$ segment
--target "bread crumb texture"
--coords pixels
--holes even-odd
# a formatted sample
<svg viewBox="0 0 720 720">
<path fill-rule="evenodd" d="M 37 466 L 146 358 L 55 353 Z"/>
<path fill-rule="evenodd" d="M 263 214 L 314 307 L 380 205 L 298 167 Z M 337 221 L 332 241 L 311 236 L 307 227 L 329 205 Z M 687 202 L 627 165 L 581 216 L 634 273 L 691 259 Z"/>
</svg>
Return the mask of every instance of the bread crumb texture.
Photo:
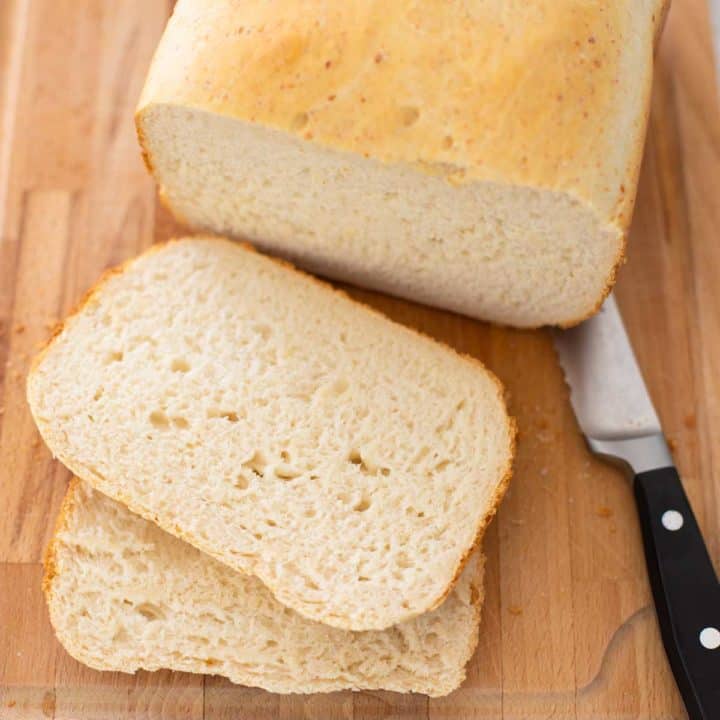
<svg viewBox="0 0 720 720">
<path fill-rule="evenodd" d="M 497 380 L 478 363 L 391 321 L 293 269 L 226 240 L 186 239 L 154 249 L 107 278 L 68 321 L 35 364 L 28 381 L 28 395 L 35 420 L 48 446 L 69 468 L 98 489 L 237 570 L 259 576 L 281 602 L 309 618 L 352 630 L 383 629 L 436 607 L 447 594 L 500 499 L 509 477 L 515 435 Z"/>
<path fill-rule="evenodd" d="M 325 692 L 342 689 L 383 689 L 443 696 L 453 690 L 464 680 L 465 666 L 477 644 L 482 588 L 482 557 L 476 552 L 450 595 L 437 610 L 383 631 L 356 632 L 339 630 L 306 619 L 279 603 L 257 578 L 239 574 L 179 540 L 77 480 L 69 490 L 48 557 L 46 591 L 52 623 L 61 642 L 74 657 L 95 669 L 131 672 L 164 668 L 199 673 L 220 674 L 235 682 L 284 693 Z"/>
</svg>

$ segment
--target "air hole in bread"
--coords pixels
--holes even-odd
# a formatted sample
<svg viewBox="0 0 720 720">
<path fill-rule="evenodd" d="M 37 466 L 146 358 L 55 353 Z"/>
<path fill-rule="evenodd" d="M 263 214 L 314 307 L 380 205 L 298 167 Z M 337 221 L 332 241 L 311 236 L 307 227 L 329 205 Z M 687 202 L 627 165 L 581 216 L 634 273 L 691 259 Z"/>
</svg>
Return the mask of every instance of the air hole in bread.
<svg viewBox="0 0 720 720">
<path fill-rule="evenodd" d="M 366 475 L 375 475 L 379 472 L 383 475 L 389 475 L 389 469 L 385 469 L 379 468 L 362 456 L 361 451 L 354 449 L 349 452 L 348 461 L 352 464 L 358 466 L 359 470 Z"/>
<path fill-rule="evenodd" d="M 172 418 L 172 424 L 176 427 L 180 429 L 189 429 L 189 423 L 187 419 L 181 416 Z"/>
<path fill-rule="evenodd" d="M 331 391 L 334 395 L 338 396 L 344 393 L 348 389 L 349 385 L 348 381 L 343 378 L 339 378 L 333 383 L 331 387 Z"/>
<path fill-rule="evenodd" d="M 110 364 L 114 362 L 118 362 L 122 361 L 124 357 L 124 352 L 117 350 L 116 351 L 112 351 L 107 354 L 106 359 L 106 364 Z"/>
<path fill-rule="evenodd" d="M 174 372 L 187 373 L 191 368 L 188 362 L 182 359 L 177 358 L 172 361 L 171 366 L 171 370 Z"/>
<path fill-rule="evenodd" d="M 112 638 L 112 642 L 125 642 L 129 640 L 129 635 L 127 631 L 124 627 L 120 627 L 115 633 Z"/>
<path fill-rule="evenodd" d="M 305 517 L 310 518 L 315 517 L 316 513 L 315 509 L 313 508 L 309 508 L 305 510 L 304 515 Z"/>
<path fill-rule="evenodd" d="M 360 575 L 362 576 L 358 576 L 358 581 L 361 582 L 368 582 L 370 579 L 368 577 L 364 576 Z"/>
<path fill-rule="evenodd" d="M 235 423 L 239 421 L 239 417 L 238 413 L 234 411 L 214 409 L 210 409 L 207 413 L 207 417 L 211 419 L 215 418 L 219 418 L 229 421 L 227 422 Z"/>
<path fill-rule="evenodd" d="M 163 620 L 165 616 L 163 610 L 158 606 L 152 603 L 147 603 L 147 602 L 136 606 L 135 611 L 149 621 Z"/>
<path fill-rule="evenodd" d="M 443 149 L 450 149 L 452 148 L 454 144 L 454 140 L 452 136 L 448 135 L 443 138 L 443 140 L 442 145 Z"/>
<path fill-rule="evenodd" d="M 276 521 L 271 518 L 267 518 L 265 521 L 266 524 L 271 527 L 276 527 L 277 525 Z"/>
<path fill-rule="evenodd" d="M 169 419 L 163 411 L 157 410 L 151 413 L 149 417 L 150 422 L 155 428 L 163 430 L 168 429 L 170 424 Z"/>
<path fill-rule="evenodd" d="M 282 480 L 288 481 L 296 478 L 300 476 L 301 472 L 289 464 L 283 463 L 279 463 L 274 468 L 274 472 L 275 476 Z"/>
<path fill-rule="evenodd" d="M 456 419 L 456 414 L 460 412 L 465 406 L 465 401 L 461 399 L 456 406 L 454 413 L 449 416 L 446 421 L 440 424 L 436 429 L 436 433 L 442 436 L 443 435 L 454 428 Z"/>
<path fill-rule="evenodd" d="M 248 479 L 242 474 L 238 474 L 235 479 L 234 484 L 235 487 L 241 490 L 245 490 L 249 487 L 250 483 Z"/>
<path fill-rule="evenodd" d="M 104 393 L 104 388 L 105 387 L 102 386 L 98 387 L 93 396 L 93 401 L 97 401 L 101 398 Z"/>
<path fill-rule="evenodd" d="M 359 512 L 364 512 L 370 508 L 371 504 L 371 500 L 368 496 L 363 496 L 353 508 L 354 511 Z"/>
<path fill-rule="evenodd" d="M 265 470 L 267 465 L 267 461 L 261 452 L 256 451 L 249 459 L 242 463 L 242 466 L 252 471 L 256 475 L 260 477 L 264 477 Z"/>
</svg>

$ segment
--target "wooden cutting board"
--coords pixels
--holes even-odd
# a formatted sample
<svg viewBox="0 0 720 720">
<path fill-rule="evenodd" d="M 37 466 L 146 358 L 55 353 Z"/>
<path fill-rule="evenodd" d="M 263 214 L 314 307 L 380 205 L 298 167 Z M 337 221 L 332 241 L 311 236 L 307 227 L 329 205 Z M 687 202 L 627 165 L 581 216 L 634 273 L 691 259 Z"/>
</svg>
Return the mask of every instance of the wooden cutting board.
<svg viewBox="0 0 720 720">
<path fill-rule="evenodd" d="M 507 383 L 521 435 L 514 482 L 484 542 L 488 558 L 487 595 L 480 644 L 463 689 L 442 700 L 380 692 L 284 697 L 231 685 L 222 679 L 164 672 L 131 676 L 90 671 L 72 660 L 53 639 L 40 589 L 42 553 L 69 475 L 41 444 L 24 401 L 24 379 L 30 357 L 56 320 L 66 312 L 104 269 L 181 230 L 157 204 L 154 186 L 141 164 L 132 126 L 132 113 L 149 60 L 173 3 L 163 0 L 1 0 L 0 5 L 0 579 L 0 719 L 247 718 L 462 718 L 586 720 L 632 718 L 659 720 L 685 717 L 655 629 L 630 485 L 615 471 L 588 455 L 569 408 L 567 392 L 546 331 L 524 332 L 493 328 L 461 317 L 354 290 L 353 294 L 398 319 L 484 360 Z M 720 557 L 720 500 L 716 476 L 720 463 L 720 261 L 720 126 L 707 11 L 704 0 L 675 0 L 659 53 L 650 130 L 627 266 L 622 272 L 618 294 L 641 363 L 715 561 Z"/>
</svg>

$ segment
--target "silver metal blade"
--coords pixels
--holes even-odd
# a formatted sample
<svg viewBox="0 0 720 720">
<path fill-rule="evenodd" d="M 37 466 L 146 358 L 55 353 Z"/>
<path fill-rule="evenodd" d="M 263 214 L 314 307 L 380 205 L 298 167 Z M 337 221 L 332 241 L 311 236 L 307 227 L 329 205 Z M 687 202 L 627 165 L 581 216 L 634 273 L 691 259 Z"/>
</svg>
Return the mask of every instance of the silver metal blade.
<svg viewBox="0 0 720 720">
<path fill-rule="evenodd" d="M 599 440 L 623 440 L 661 434 L 661 426 L 636 360 L 614 297 L 610 295 L 598 314 L 570 330 L 554 331 L 555 346 L 571 392 L 571 402 L 581 428 L 587 437 Z"/>
</svg>

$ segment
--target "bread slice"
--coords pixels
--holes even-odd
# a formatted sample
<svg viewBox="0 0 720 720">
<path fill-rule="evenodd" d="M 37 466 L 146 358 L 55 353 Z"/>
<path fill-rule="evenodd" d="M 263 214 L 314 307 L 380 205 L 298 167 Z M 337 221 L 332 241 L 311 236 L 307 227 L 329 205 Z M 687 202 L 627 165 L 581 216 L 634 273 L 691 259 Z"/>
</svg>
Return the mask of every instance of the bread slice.
<svg viewBox="0 0 720 720">
<path fill-rule="evenodd" d="M 96 669 L 126 671 L 166 669 L 223 675 L 234 682 L 283 693 L 325 692 L 343 689 L 382 689 L 442 696 L 457 688 L 465 677 L 465 666 L 477 644 L 482 596 L 482 557 L 476 552 L 452 592 L 437 610 L 383 631 L 349 632 L 308 620 L 279 603 L 257 578 L 237 573 L 172 536 L 76 479 L 68 491 L 46 559 L 45 590 L 52 623 L 60 642 L 74 658 Z"/>
<path fill-rule="evenodd" d="M 401 0 L 283 1 L 179 0 L 155 56 L 137 112 L 137 127 L 145 157 L 171 210 L 191 226 L 242 237 L 319 273 L 477 317 L 520 326 L 576 323 L 596 311 L 614 281 L 633 207 L 649 105 L 654 44 L 668 0 L 548 0 L 463 2 Z"/>
<path fill-rule="evenodd" d="M 498 380 L 478 362 L 399 325 L 285 265 L 226 240 L 194 238 L 157 247 L 101 281 L 36 361 L 28 379 L 28 399 L 40 432 L 54 454 L 74 472 L 101 491 L 239 571 L 257 575 L 283 603 L 312 619 L 352 630 L 382 629 L 437 607 L 449 591 L 497 505 L 509 479 L 515 435 Z"/>
</svg>

